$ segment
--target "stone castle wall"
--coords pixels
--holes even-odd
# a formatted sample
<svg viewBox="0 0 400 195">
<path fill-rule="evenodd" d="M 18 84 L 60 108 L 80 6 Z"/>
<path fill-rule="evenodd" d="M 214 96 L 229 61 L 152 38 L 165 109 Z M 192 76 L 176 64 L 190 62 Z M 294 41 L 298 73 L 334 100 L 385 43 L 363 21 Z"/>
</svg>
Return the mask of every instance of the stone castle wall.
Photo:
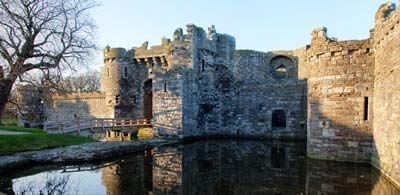
<svg viewBox="0 0 400 195">
<path fill-rule="evenodd" d="M 382 170 L 394 181 L 400 186 L 400 125 L 399 121 L 400 117 L 400 65 L 400 10 L 395 8 L 394 4 L 385 4 L 380 7 L 376 15 L 375 28 L 373 35 L 375 47 L 375 70 L 374 101 L 373 128 L 375 148 L 372 161 L 372 164 Z"/>
<path fill-rule="evenodd" d="M 114 110 L 109 107 L 104 106 L 106 99 L 106 94 L 99 92 L 92 92 L 88 93 L 75 93 L 63 95 L 56 95 L 52 96 L 52 104 L 47 110 L 47 120 L 51 121 L 66 120 L 70 120 L 76 117 L 85 118 L 112 118 Z"/>
<path fill-rule="evenodd" d="M 235 122 L 231 124 L 228 128 L 234 129 L 239 135 L 252 135 L 264 137 L 277 137 L 304 139 L 306 134 L 306 106 L 306 80 L 298 80 L 297 73 L 298 66 L 297 58 L 293 56 L 291 52 L 272 52 L 266 53 L 247 50 L 238 50 L 236 54 L 234 77 L 236 90 L 233 100 L 234 114 Z M 284 127 L 274 126 L 274 113 L 282 111 L 285 123 Z"/>
<path fill-rule="evenodd" d="M 235 37 L 217 33 L 214 26 L 210 27 L 207 32 L 192 24 L 187 25 L 186 32 L 179 28 L 175 31 L 172 40 L 163 38 L 161 44 L 148 48 L 147 42 L 128 51 L 118 48 L 105 48 L 104 53 L 104 65 L 102 69 L 102 96 L 105 100 L 97 100 L 96 104 L 107 106 L 99 108 L 93 116 L 98 117 L 100 112 L 112 117 L 121 117 L 152 118 L 153 126 L 156 136 L 169 136 L 181 138 L 197 136 L 222 135 L 307 139 L 308 157 L 341 161 L 356 161 L 369 162 L 373 153 L 373 163 L 399 182 L 400 161 L 395 157 L 400 156 L 398 115 L 400 109 L 395 102 L 400 98 L 398 73 L 399 59 L 399 24 L 400 12 L 390 4 L 385 4 L 377 11 L 375 28 L 368 39 L 341 41 L 328 37 L 326 28 L 315 29 L 312 33 L 310 44 L 292 51 L 261 52 L 249 50 L 235 50 Z M 79 96 L 68 100 L 56 100 L 60 102 L 77 101 Z M 93 102 L 89 107 L 97 109 Z"/>
<path fill-rule="evenodd" d="M 336 160 L 343 161 L 369 161 L 371 153 L 372 137 L 372 119 L 373 73 L 373 56 L 371 48 L 372 39 L 348 41 L 338 41 L 327 37 L 325 28 L 320 28 L 313 31 L 311 44 L 304 49 L 297 52 L 301 67 L 300 77 L 307 77 L 307 95 L 308 101 L 307 128 L 308 156 L 315 158 Z"/>
</svg>

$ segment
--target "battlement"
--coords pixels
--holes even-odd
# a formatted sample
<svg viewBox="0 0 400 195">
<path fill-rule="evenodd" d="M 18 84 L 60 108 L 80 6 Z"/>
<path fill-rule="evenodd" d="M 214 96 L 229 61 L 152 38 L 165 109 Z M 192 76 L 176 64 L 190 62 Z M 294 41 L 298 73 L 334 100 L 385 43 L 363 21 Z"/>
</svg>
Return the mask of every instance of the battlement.
<svg viewBox="0 0 400 195">
<path fill-rule="evenodd" d="M 136 47 L 132 48 L 132 52 L 135 58 L 151 58 L 157 56 L 165 56 L 170 54 L 171 53 L 171 49 L 172 43 L 171 45 L 171 40 L 166 38 L 162 38 L 161 41 L 161 45 L 155 45 L 150 47 L 150 50 L 148 47 L 148 43 L 147 41 L 143 43 L 142 43 L 141 47 Z"/>
<path fill-rule="evenodd" d="M 125 58 L 127 55 L 127 53 L 125 49 L 123 48 L 111 48 L 108 46 L 106 46 L 103 50 L 103 56 L 104 60 L 115 59 L 121 58 Z"/>
<path fill-rule="evenodd" d="M 350 40 L 340 41 L 332 37 L 328 37 L 327 32 L 327 28 L 321 27 L 313 30 L 311 34 L 312 38 L 311 39 L 311 44 L 306 47 L 306 51 L 307 59 L 319 59 L 328 58 L 336 56 L 343 56 L 360 54 L 369 53 L 372 46 L 372 42 L 371 39 L 357 40 Z"/>
</svg>

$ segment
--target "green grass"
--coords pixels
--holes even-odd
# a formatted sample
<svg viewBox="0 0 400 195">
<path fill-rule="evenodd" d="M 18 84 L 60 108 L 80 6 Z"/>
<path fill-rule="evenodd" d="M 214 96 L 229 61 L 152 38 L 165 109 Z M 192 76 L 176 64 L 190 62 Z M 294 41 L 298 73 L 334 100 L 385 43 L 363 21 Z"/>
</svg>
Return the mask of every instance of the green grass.
<svg viewBox="0 0 400 195">
<path fill-rule="evenodd" d="M 12 135 L 0 135 L 0 155 L 12 154 L 13 153 L 28 151 L 38 150 L 50 148 L 61 147 L 73 145 L 83 144 L 84 143 L 92 142 L 94 141 L 88 138 L 71 135 L 57 134 L 33 133 L 34 134 Z"/>
<path fill-rule="evenodd" d="M 0 126 L 0 130 L 6 130 L 11 131 L 22 132 L 39 133 L 45 133 L 42 129 L 36 128 L 27 128 L 15 126 Z"/>
</svg>

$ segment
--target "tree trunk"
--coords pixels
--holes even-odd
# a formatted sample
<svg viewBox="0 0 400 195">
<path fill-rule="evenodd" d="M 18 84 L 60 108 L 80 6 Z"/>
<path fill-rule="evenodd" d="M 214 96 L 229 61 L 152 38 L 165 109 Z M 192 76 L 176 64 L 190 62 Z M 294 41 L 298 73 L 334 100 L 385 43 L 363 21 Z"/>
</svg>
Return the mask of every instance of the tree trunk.
<svg viewBox="0 0 400 195">
<path fill-rule="evenodd" d="M 2 115 L 4 111 L 10 95 L 11 94 L 11 90 L 14 83 L 15 79 L 0 79 L 0 123 L 1 125 L 1 121 Z"/>
</svg>

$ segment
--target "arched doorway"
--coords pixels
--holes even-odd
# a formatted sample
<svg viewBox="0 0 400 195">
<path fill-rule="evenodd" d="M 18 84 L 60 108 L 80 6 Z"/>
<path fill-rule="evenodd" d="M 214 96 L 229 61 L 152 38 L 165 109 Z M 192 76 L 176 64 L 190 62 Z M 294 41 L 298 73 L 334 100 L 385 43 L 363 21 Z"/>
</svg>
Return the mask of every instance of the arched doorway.
<svg viewBox="0 0 400 195">
<path fill-rule="evenodd" d="M 143 114 L 145 118 L 152 118 L 152 95 L 153 97 L 152 90 L 152 79 L 148 79 L 150 80 L 145 81 L 143 87 L 144 92 L 143 109 Z"/>
<path fill-rule="evenodd" d="M 275 110 L 274 112 L 273 110 L 272 117 L 272 122 L 271 120 L 272 125 L 271 125 L 273 130 L 276 129 L 285 128 L 286 126 L 286 113 L 282 110 Z"/>
</svg>

